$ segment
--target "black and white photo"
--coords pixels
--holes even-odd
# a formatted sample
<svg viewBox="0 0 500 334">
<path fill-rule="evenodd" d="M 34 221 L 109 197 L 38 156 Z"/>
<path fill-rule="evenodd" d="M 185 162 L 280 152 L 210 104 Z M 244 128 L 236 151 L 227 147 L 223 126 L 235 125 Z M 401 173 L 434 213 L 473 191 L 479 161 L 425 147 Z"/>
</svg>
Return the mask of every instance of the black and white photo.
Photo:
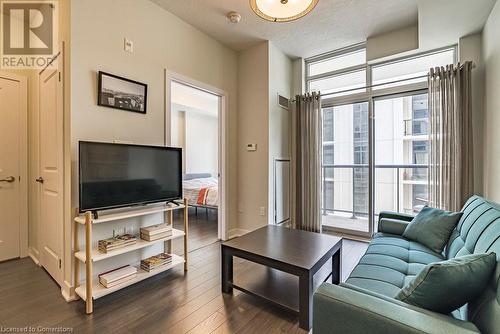
<svg viewBox="0 0 500 334">
<path fill-rule="evenodd" d="M 103 106 L 130 111 L 142 113 L 146 113 L 147 97 L 147 85 L 142 83 L 121 77 L 100 71 L 98 73 L 98 105 Z"/>
</svg>

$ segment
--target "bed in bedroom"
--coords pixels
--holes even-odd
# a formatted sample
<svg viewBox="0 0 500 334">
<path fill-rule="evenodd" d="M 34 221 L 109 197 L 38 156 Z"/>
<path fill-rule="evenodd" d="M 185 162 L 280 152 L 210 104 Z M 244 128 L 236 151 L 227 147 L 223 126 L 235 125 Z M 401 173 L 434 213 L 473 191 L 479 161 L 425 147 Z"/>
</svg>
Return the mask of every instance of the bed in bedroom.
<svg viewBox="0 0 500 334">
<path fill-rule="evenodd" d="M 197 213 L 198 208 L 212 209 L 217 210 L 219 197 L 218 194 L 218 179 L 213 177 L 208 173 L 200 173 L 198 174 L 185 174 L 183 177 L 183 193 L 188 202 L 188 205 L 195 208 Z"/>
</svg>

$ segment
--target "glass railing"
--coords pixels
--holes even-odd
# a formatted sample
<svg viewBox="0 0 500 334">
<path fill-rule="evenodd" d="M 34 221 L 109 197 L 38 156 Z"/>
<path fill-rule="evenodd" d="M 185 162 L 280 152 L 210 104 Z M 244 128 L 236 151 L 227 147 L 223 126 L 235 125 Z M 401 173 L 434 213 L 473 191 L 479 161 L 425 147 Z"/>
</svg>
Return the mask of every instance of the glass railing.
<svg viewBox="0 0 500 334">
<path fill-rule="evenodd" d="M 428 164 L 393 164 L 391 165 L 375 165 L 374 170 L 375 185 L 374 189 L 375 217 L 381 210 L 387 210 L 405 213 L 418 213 L 428 200 Z M 324 164 L 322 173 L 323 181 L 322 214 L 327 215 L 340 214 L 344 216 L 350 214 L 351 218 L 368 218 L 369 164 L 334 164 L 330 165 Z"/>
</svg>

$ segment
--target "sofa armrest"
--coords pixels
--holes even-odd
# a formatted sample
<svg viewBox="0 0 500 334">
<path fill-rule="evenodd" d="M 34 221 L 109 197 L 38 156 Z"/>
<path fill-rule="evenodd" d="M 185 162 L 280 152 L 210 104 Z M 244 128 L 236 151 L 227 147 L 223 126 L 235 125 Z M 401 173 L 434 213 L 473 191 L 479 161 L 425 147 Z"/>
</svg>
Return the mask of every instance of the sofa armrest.
<svg viewBox="0 0 500 334">
<path fill-rule="evenodd" d="M 367 294 L 357 289 L 352 289 L 347 285 L 338 286 L 327 283 L 323 283 L 314 294 L 313 305 L 313 334 L 338 333 L 379 333 L 383 334 L 392 333 L 465 333 L 480 333 L 474 324 L 452 318 L 452 317 L 414 307 L 386 297 L 381 298 L 375 294 Z"/>
<path fill-rule="evenodd" d="M 398 235 L 402 235 L 406 228 L 409 223 L 414 217 L 411 215 L 400 213 L 386 211 L 382 211 L 379 213 L 378 228 L 378 232 L 393 234 Z"/>
<path fill-rule="evenodd" d="M 380 218 L 378 222 L 378 232 L 387 233 L 397 235 L 403 235 L 404 232 L 409 223 L 408 221 L 398 220 L 399 219 L 384 218 Z"/>
<path fill-rule="evenodd" d="M 382 218 L 396 219 L 399 220 L 410 222 L 413 220 L 414 216 L 409 214 L 393 212 L 391 211 L 380 211 L 379 216 L 379 220 Z"/>
</svg>

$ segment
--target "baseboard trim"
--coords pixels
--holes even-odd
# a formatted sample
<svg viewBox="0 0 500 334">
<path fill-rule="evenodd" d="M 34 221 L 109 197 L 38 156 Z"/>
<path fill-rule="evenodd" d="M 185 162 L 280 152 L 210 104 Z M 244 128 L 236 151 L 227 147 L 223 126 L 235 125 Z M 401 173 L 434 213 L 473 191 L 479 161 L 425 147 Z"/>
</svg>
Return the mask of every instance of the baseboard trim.
<svg viewBox="0 0 500 334">
<path fill-rule="evenodd" d="M 237 228 L 233 228 L 235 229 L 230 229 L 228 232 L 228 240 L 237 237 L 239 237 L 246 234 L 250 232 L 249 230 Z"/>
<path fill-rule="evenodd" d="M 34 249 L 33 247 L 29 247 L 28 254 L 28 256 L 32 259 L 35 264 L 39 266 L 41 265 L 39 259 L 39 254 L 38 250 Z"/>
<path fill-rule="evenodd" d="M 61 293 L 64 299 L 68 302 L 74 301 L 79 299 L 78 295 L 75 293 L 74 288 L 71 284 L 66 281 L 64 281 L 61 287 Z"/>
</svg>

